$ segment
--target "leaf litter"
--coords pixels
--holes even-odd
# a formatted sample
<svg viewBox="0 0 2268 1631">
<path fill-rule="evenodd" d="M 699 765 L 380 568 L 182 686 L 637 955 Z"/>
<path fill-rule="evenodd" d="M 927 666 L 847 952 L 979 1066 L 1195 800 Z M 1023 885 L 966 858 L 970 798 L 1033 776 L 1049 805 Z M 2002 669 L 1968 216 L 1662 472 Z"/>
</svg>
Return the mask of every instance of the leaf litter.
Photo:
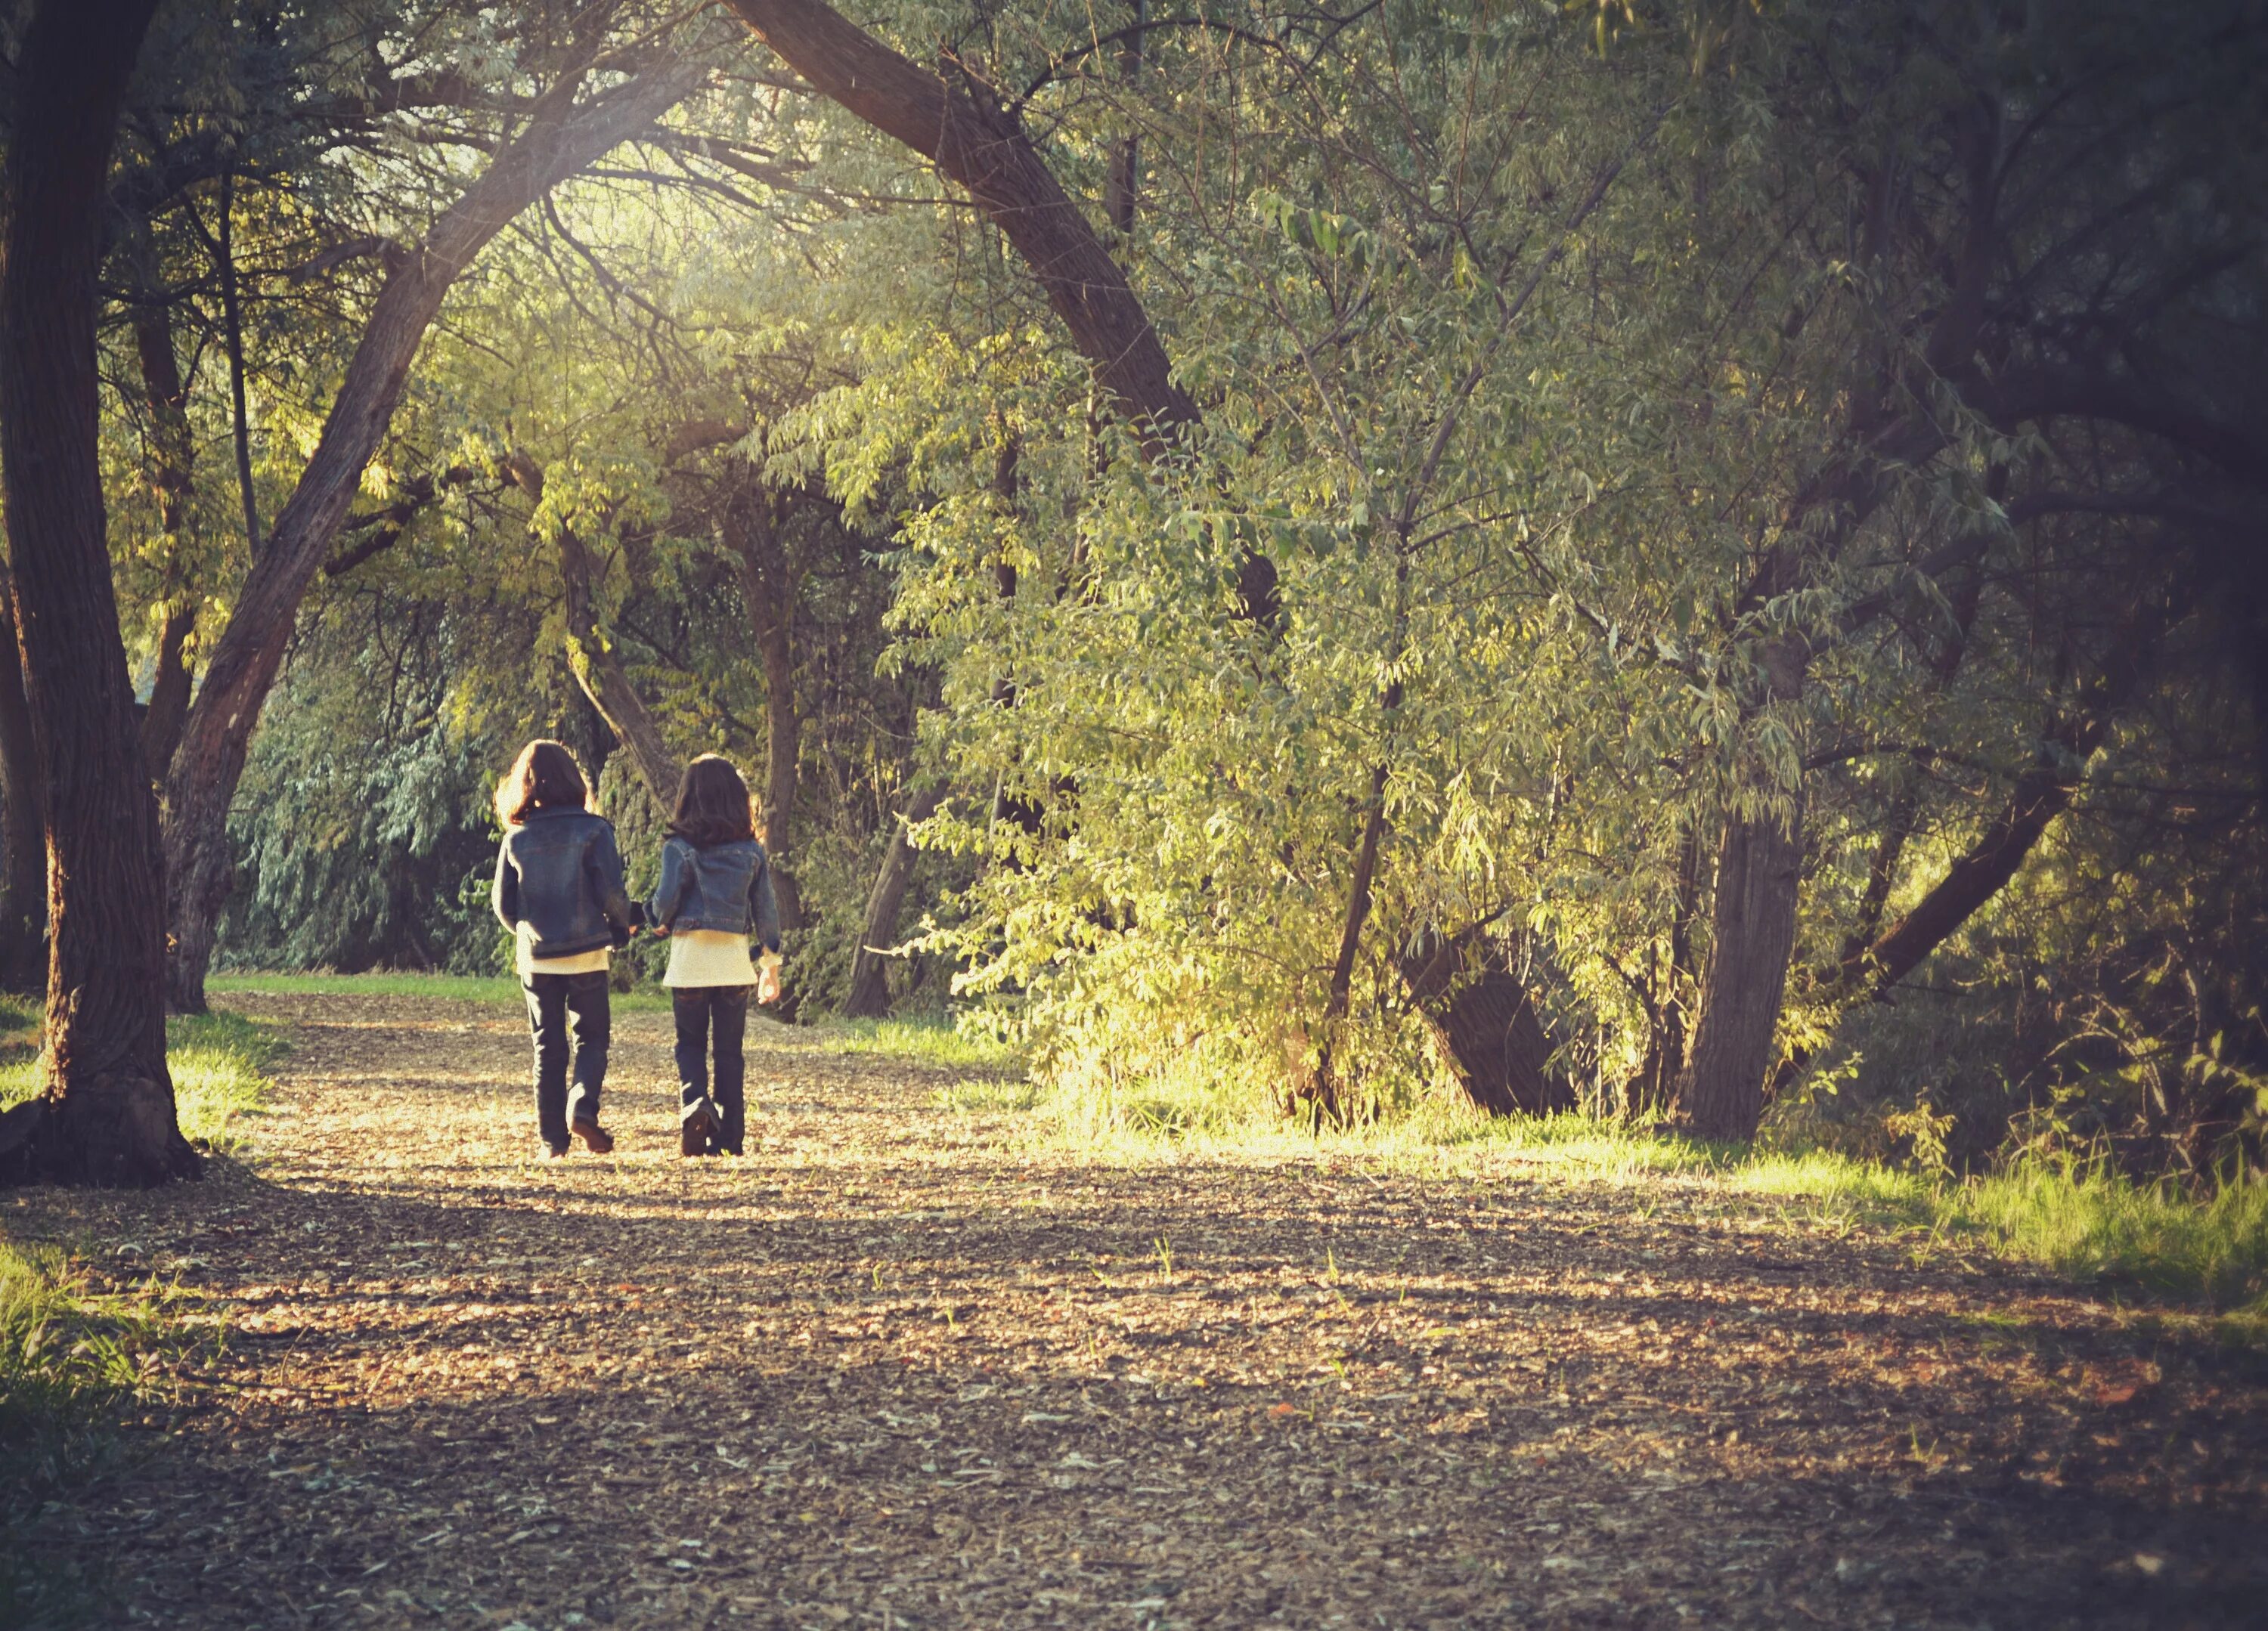
<svg viewBox="0 0 2268 1631">
<path fill-rule="evenodd" d="M 750 1040 L 753 1151 L 739 1163 L 678 1158 L 666 1016 L 619 1016 L 607 1105 L 617 1154 L 536 1161 L 519 1023 L 467 1003 L 328 993 L 231 998 L 295 1039 L 251 1157 L 195 1187 L 145 1195 L 33 1192 L 0 1209 L 17 1235 L 73 1245 L 126 1282 L 164 1263 L 216 1333 L 188 1406 L 146 1417 L 122 1469 L 47 1515 L 38 1539 L 108 1574 L 117 1623 L 242 1630 L 380 1625 L 770 1627 L 2161 1626 L 2252 1623 L 2268 1592 L 2268 1374 L 2257 1354 L 2134 1323 L 2063 1286 L 1940 1255 L 1921 1267 L 1893 1239 L 1687 1185 L 1634 1215 L 1628 1188 L 1542 1175 L 1487 1186 L 1347 1160 L 1104 1163 L 1016 1137 L 1012 1115 L 936 1111 L 949 1074 L 763 1025 Z"/>
</svg>

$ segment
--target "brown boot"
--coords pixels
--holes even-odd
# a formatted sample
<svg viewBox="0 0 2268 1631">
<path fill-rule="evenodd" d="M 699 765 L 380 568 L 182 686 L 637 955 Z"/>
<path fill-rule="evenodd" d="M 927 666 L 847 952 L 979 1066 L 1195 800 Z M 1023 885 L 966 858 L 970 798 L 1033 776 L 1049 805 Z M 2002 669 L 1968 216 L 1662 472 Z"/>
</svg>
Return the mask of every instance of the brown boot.
<svg viewBox="0 0 2268 1631">
<path fill-rule="evenodd" d="M 572 1123 L 572 1133 L 592 1154 L 600 1155 L 611 1153 L 615 1146 L 614 1139 L 595 1120 L 578 1120 Z"/>
</svg>

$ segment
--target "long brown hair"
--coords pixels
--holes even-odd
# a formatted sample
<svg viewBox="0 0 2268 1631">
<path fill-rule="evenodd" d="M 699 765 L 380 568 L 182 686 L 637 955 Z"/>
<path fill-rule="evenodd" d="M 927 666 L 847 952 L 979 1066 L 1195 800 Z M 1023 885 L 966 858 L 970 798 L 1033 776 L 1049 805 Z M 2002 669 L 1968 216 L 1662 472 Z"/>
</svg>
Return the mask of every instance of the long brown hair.
<svg viewBox="0 0 2268 1631">
<path fill-rule="evenodd" d="M 556 740 L 539 739 L 527 743 L 495 790 L 494 807 L 499 821 L 507 827 L 523 825 L 531 814 L 540 811 L 588 808 L 588 791 L 585 779 L 571 750 Z"/>
<path fill-rule="evenodd" d="M 739 770 L 727 760 L 717 754 L 705 754 L 693 760 L 686 768 L 667 831 L 699 848 L 754 839 L 756 822 L 755 802 Z"/>
</svg>

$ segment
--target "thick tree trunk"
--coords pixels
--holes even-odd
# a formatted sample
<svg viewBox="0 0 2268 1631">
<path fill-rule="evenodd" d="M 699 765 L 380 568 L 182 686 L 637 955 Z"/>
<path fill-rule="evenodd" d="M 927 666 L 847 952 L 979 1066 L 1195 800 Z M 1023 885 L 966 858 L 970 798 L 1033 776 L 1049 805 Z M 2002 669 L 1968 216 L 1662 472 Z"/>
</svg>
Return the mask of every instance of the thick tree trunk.
<svg viewBox="0 0 2268 1631">
<path fill-rule="evenodd" d="M 46 1093 L 0 1120 L 0 1166 L 14 1175 L 143 1186 L 198 1175 L 201 1160 L 180 1133 L 165 1048 L 163 878 L 156 801 L 144 765 L 113 586 L 98 450 L 96 310 L 106 178 L 119 106 L 155 0 L 41 0 L 21 41 L 6 172 L 11 208 L 0 290 L 0 458 L 24 684 L 40 760 L 46 767 L 50 937 Z"/>
<path fill-rule="evenodd" d="M 767 758 L 762 801 L 763 829 L 760 835 L 770 856 L 783 928 L 791 931 L 803 926 L 802 910 L 791 860 L 794 816 L 799 793 L 799 718 L 794 687 L 795 655 L 793 628 L 797 607 L 795 584 L 780 540 L 769 493 L 755 492 L 734 507 L 727 519 L 727 539 L 737 559 L 741 591 L 759 649 L 765 678 Z"/>
<path fill-rule="evenodd" d="M 487 243 L 525 208 L 555 186 L 648 126 L 700 83 L 703 71 L 675 62 L 651 70 L 578 110 L 572 99 L 582 76 L 570 75 L 539 100 L 524 130 L 435 222 L 423 244 L 395 260 L 345 374 L 316 449 L 238 596 L 235 611 L 212 650 L 167 782 L 166 831 L 174 944 L 168 973 L 169 999 L 180 1010 L 201 1011 L 217 918 L 232 881 L 226 819 L 258 718 L 287 650 L 299 605 L 325 558 L 400 398 L 411 363 L 451 284 Z"/>
<path fill-rule="evenodd" d="M 909 827 L 932 816 L 944 797 L 941 789 L 918 792 L 896 827 L 866 904 L 862 937 L 854 960 L 849 992 L 842 1010 L 846 1018 L 885 1018 L 890 1008 L 886 952 L 895 944 L 900 915 L 917 856 L 908 837 Z"/>
<path fill-rule="evenodd" d="M 1680 1114 L 1698 1136 L 1737 1142 L 1753 1136 L 1761 1117 L 1776 1028 L 1793 949 L 1803 839 L 1800 802 L 1791 818 L 1728 818 L 1719 846 L 1711 918 L 1711 941 L 1698 1022 L 1678 1094 Z"/>
<path fill-rule="evenodd" d="M 1410 994 L 1432 1031 L 1466 1093 L 1479 1108 L 1492 1115 L 1542 1114 L 1574 1108 L 1576 1097 L 1565 1076 L 1550 1067 L 1553 1047 L 1531 998 L 1511 968 L 1503 944 L 1481 924 L 1451 936 L 1428 934 L 1403 951 L 1399 965 Z"/>
<path fill-rule="evenodd" d="M 0 870 L 0 988 L 21 994 L 44 993 L 48 974 L 45 782 L 24 687 L 23 671 L 12 607 L 13 590 L 0 579 L 0 847 L 5 847 Z"/>
</svg>

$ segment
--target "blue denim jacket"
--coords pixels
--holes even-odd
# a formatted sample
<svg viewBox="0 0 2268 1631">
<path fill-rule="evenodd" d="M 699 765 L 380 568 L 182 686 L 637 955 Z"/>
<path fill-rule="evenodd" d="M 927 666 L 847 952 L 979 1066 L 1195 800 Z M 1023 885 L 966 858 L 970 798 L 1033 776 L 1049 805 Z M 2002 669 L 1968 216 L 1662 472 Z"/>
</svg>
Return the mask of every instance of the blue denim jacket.
<svg viewBox="0 0 2268 1631">
<path fill-rule="evenodd" d="M 591 951 L 627 937 L 635 922 L 612 825 L 603 818 L 580 810 L 535 811 L 524 825 L 508 830 L 500 847 L 492 893 L 495 914 L 508 929 L 528 924 L 535 957 L 559 958 Z"/>
<path fill-rule="evenodd" d="M 781 930 L 768 857 L 761 842 L 753 839 L 698 848 L 681 837 L 672 836 L 663 845 L 659 881 L 645 908 L 649 922 L 663 930 L 704 929 L 740 934 L 753 932 L 762 949 L 777 952 L 782 948 Z"/>
</svg>

